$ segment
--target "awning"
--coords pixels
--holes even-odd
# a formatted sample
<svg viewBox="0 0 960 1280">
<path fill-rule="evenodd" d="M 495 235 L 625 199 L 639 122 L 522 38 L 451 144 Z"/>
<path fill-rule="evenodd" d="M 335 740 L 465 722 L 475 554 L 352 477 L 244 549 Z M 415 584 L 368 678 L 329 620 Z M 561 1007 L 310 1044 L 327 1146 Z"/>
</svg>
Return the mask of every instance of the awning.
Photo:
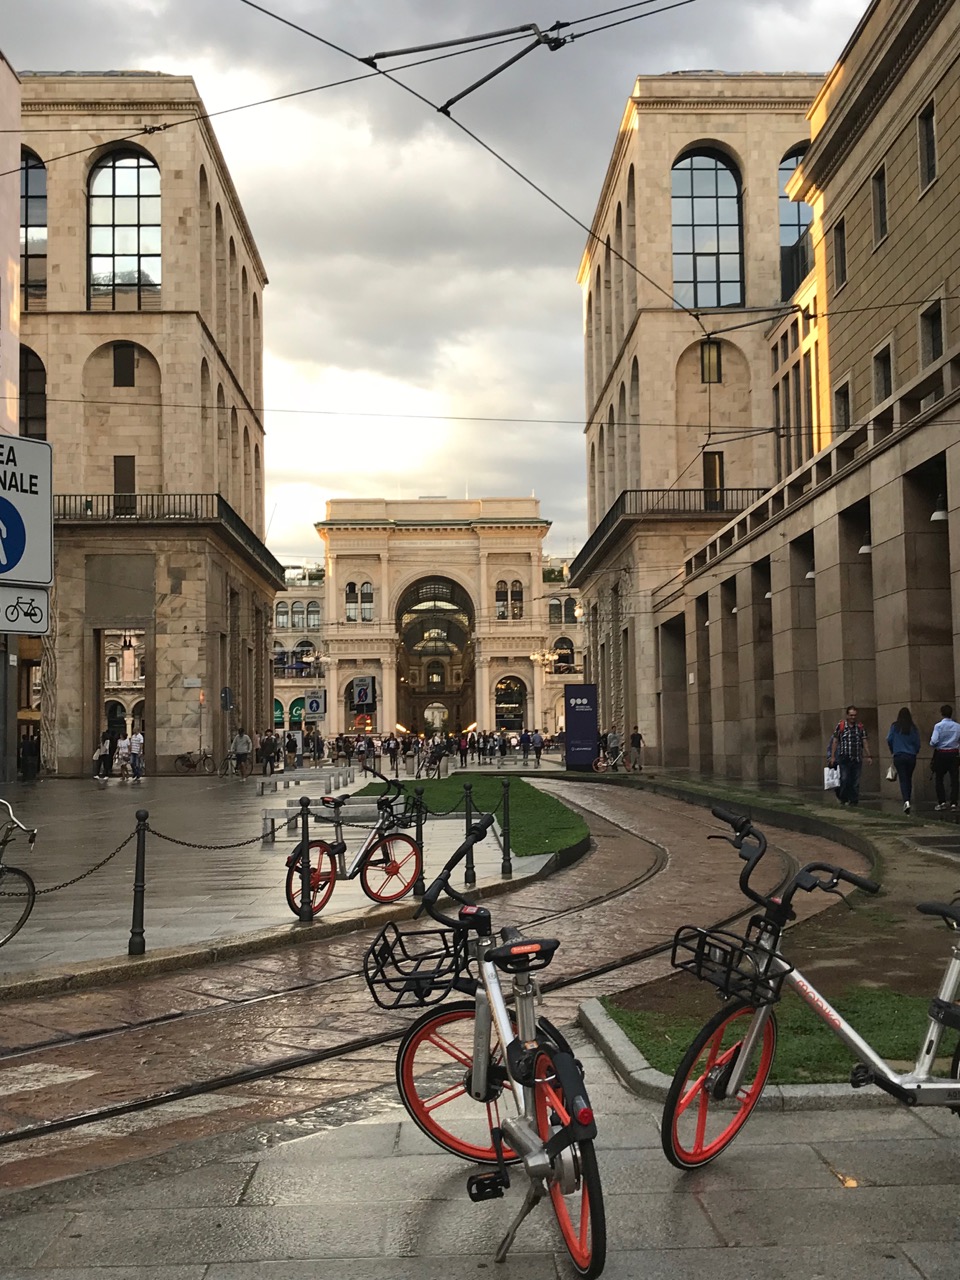
<svg viewBox="0 0 960 1280">
<path fill-rule="evenodd" d="M 276 699 L 274 701 L 274 720 L 275 726 L 283 726 L 284 722 L 284 711 L 283 706 L 280 700 Z"/>
</svg>

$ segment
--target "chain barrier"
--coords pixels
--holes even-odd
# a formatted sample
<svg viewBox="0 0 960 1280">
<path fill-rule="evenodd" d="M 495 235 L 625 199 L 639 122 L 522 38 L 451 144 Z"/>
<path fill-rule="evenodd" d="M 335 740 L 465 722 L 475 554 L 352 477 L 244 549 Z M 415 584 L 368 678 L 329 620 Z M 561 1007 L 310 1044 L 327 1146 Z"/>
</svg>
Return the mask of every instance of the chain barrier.
<svg viewBox="0 0 960 1280">
<path fill-rule="evenodd" d="M 146 830 L 159 839 L 178 846 L 199 850 L 214 851 L 225 851 L 244 847 L 263 841 L 262 832 L 248 839 L 227 844 L 206 844 L 188 841 L 165 834 L 148 824 Z M 289 827 L 300 820 L 300 813 L 296 812 L 287 821 L 279 824 L 283 827 Z"/>
<path fill-rule="evenodd" d="M 36 889 L 36 896 L 40 896 L 55 892 L 78 883 L 100 869 L 120 853 L 136 836 L 136 831 L 132 831 L 111 853 L 82 873 L 57 885 Z M 26 892 L 22 893 L 0 891 L 0 897 L 27 897 Z"/>
</svg>

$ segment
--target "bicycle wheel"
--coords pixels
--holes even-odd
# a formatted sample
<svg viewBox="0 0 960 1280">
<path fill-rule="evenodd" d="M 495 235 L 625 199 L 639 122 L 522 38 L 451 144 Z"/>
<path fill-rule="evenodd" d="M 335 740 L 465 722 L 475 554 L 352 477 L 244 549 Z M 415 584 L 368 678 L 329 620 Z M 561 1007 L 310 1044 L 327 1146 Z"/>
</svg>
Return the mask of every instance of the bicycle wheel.
<svg viewBox="0 0 960 1280">
<path fill-rule="evenodd" d="M 19 615 L 19 609 L 17 605 L 11 604 L 5 609 L 5 615 L 8 622 L 17 622 Z"/>
<path fill-rule="evenodd" d="M 608 762 L 606 758 L 602 756 L 598 756 L 593 762 L 592 766 L 594 771 L 600 773 L 606 772 L 608 767 Z"/>
<path fill-rule="evenodd" d="M 558 1225 L 573 1266 L 579 1275 L 588 1278 L 599 1276 L 604 1267 L 606 1252 L 605 1214 L 599 1173 L 593 1140 L 583 1140 L 564 1149 L 553 1161 L 554 1174 L 549 1183 L 550 1197 Z M 534 1095 L 537 1131 L 545 1142 L 570 1122 L 573 1100 L 567 1098 L 548 1054 L 541 1053 L 536 1061 Z"/>
<path fill-rule="evenodd" d="M 251 775 L 253 768 L 252 762 L 249 757 L 245 760 L 237 762 L 236 771 L 238 775 L 243 779 L 247 778 Z"/>
<path fill-rule="evenodd" d="M 661 1130 L 661 1141 L 666 1158 L 677 1168 L 688 1169 L 702 1167 L 720 1154 L 732 1141 L 744 1124 L 759 1100 L 768 1077 L 775 1053 L 777 1033 L 775 1014 L 771 1013 L 744 1072 L 736 1097 L 726 1098 L 725 1086 L 730 1070 L 739 1057 L 742 1041 L 757 1008 L 742 1001 L 719 1010 L 705 1025 L 689 1047 L 677 1070 L 665 1100 Z"/>
<path fill-rule="evenodd" d="M 204 754 L 200 762 L 200 767 L 205 775 L 213 775 L 217 770 L 217 766 L 213 757 L 208 754 Z"/>
<path fill-rule="evenodd" d="M 488 1067 L 487 1102 L 472 1100 L 466 1089 L 473 1062 L 475 1011 L 474 1002 L 458 1002 L 427 1012 L 407 1030 L 397 1051 L 396 1078 L 401 1101 L 416 1125 L 436 1144 L 467 1161 L 494 1165 L 498 1159 L 490 1130 L 500 1125 L 499 1098 L 508 1087 L 501 1046 L 496 1038 Z M 503 1147 L 505 1160 L 513 1163 L 520 1157 L 508 1146 Z"/>
<path fill-rule="evenodd" d="M 195 767 L 193 763 L 192 758 L 189 754 L 183 754 L 175 758 L 174 764 L 174 768 L 177 773 L 182 775 L 192 771 Z"/>
<path fill-rule="evenodd" d="M 410 837 L 399 833 L 391 833 L 381 838 L 368 854 L 360 870 L 360 881 L 365 894 L 375 902 L 388 903 L 396 901 L 411 890 L 421 871 L 421 856 L 419 848 Z"/>
<path fill-rule="evenodd" d="M 10 940 L 20 929 L 26 921 L 34 906 L 36 891 L 34 883 L 29 875 L 21 869 L 10 866 L 0 866 L 0 946 Z"/>
<path fill-rule="evenodd" d="M 336 882 L 336 862 L 326 841 L 310 842 L 309 850 L 312 916 L 316 916 L 330 898 Z M 299 918 L 302 892 L 302 880 L 299 855 L 295 854 L 288 867 L 285 889 L 287 902 L 292 912 Z"/>
<path fill-rule="evenodd" d="M 222 779 L 228 776 L 231 764 L 231 757 L 227 755 L 221 763 L 218 770 L 219 775 Z"/>
</svg>

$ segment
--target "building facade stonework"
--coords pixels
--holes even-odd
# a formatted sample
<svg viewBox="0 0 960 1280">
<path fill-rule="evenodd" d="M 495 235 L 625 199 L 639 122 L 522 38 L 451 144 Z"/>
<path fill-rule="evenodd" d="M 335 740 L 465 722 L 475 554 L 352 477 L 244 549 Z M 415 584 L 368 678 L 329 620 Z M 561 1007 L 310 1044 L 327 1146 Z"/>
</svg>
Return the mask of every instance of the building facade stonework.
<svg viewBox="0 0 960 1280">
<path fill-rule="evenodd" d="M 133 643 L 142 658 L 142 719 L 148 769 L 167 769 L 177 753 L 203 745 L 222 753 L 238 723 L 266 722 L 272 699 L 268 649 L 273 593 L 283 582 L 282 568 L 263 544 L 262 295 L 267 275 L 192 78 L 148 73 L 29 75 L 23 77 L 21 312 L 19 432 L 51 441 L 54 461 L 55 567 L 53 629 L 43 644 L 39 703 L 44 763 L 64 774 L 82 773 L 108 718 L 107 664 L 117 634 Z M 129 729 L 136 712 L 123 704 Z"/>
</svg>

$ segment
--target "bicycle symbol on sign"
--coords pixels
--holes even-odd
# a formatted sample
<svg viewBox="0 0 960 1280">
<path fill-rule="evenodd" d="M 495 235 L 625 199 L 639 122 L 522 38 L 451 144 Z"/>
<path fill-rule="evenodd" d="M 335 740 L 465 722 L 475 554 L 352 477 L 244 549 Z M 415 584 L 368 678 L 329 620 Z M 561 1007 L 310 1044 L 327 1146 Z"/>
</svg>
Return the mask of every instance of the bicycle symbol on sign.
<svg viewBox="0 0 960 1280">
<path fill-rule="evenodd" d="M 26 599 L 18 596 L 16 601 L 8 606 L 5 611 L 6 620 L 14 624 L 21 616 L 32 622 L 39 623 L 43 622 L 43 611 L 40 605 L 36 603 L 35 598 Z"/>
</svg>

